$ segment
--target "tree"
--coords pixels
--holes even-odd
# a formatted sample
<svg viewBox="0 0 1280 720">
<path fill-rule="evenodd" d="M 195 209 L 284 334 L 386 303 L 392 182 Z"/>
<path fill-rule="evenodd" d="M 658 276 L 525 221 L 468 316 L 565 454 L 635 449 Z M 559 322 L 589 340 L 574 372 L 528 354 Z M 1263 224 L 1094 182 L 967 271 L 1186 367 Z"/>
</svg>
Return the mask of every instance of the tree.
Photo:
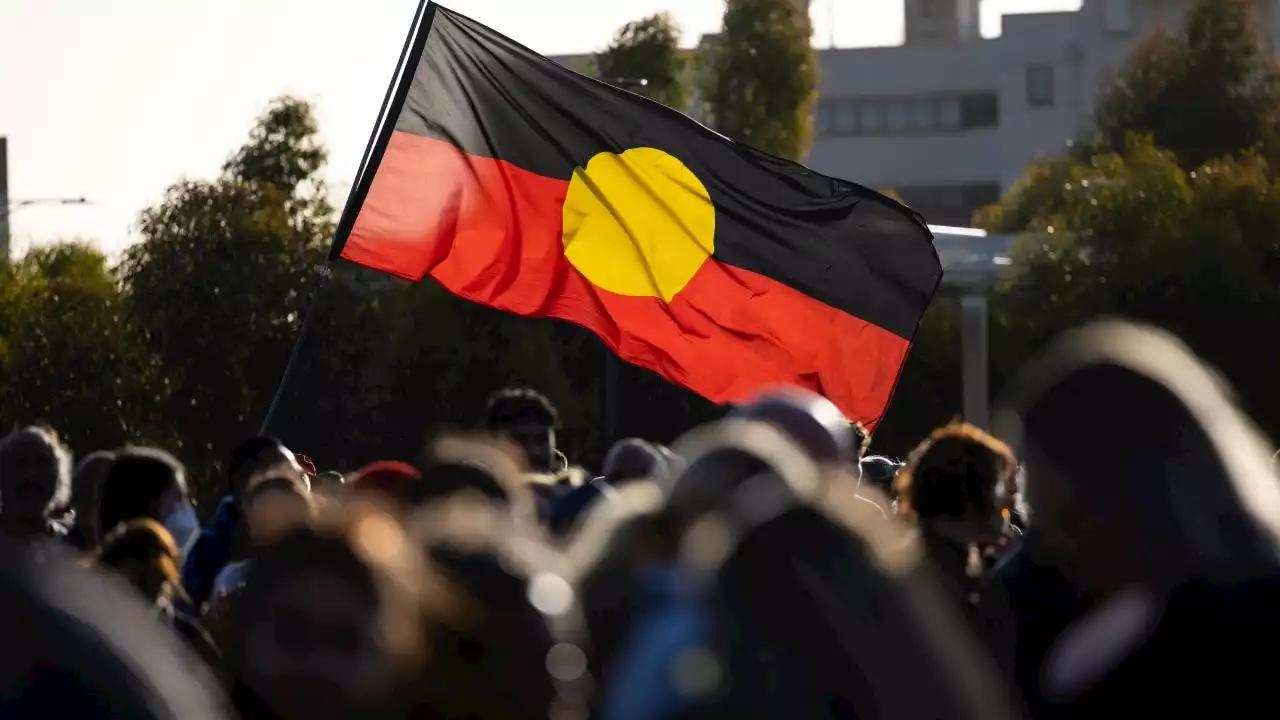
<svg viewBox="0 0 1280 720">
<path fill-rule="evenodd" d="M 249 142 L 229 159 L 214 181 L 181 181 L 170 188 L 161 203 L 142 212 L 139 223 L 140 242 L 126 250 L 121 268 L 126 290 L 124 310 L 141 346 L 153 354 L 162 372 L 161 408 L 174 434 L 174 447 L 193 467 L 215 471 L 230 446 L 254 432 L 265 412 L 295 338 L 332 230 L 332 215 L 320 177 L 326 154 L 316 141 L 316 124 L 309 104 L 286 97 L 272 103 L 251 132 Z"/>
<path fill-rule="evenodd" d="M 1174 36 L 1159 31 L 1137 46 L 1113 81 L 1100 94 L 1095 121 L 1101 151 L 1123 152 L 1127 133 L 1151 133 L 1158 146 L 1172 151 L 1189 170 L 1210 160 L 1256 148 L 1274 165 L 1280 158 L 1280 73 L 1257 20 L 1254 0 L 1199 0 L 1187 13 L 1182 30 Z"/>
<path fill-rule="evenodd" d="M 679 49 L 680 31 L 674 19 L 668 13 L 659 13 L 637 21 L 628 23 L 618 30 L 610 46 L 596 57 L 596 66 L 599 77 L 608 82 L 614 82 L 633 92 L 643 95 L 672 108 L 683 111 L 689 106 L 689 89 L 687 83 L 687 56 Z M 634 83 L 641 80 L 646 81 L 642 86 Z"/>
<path fill-rule="evenodd" d="M 724 18 L 724 29 L 716 44 L 709 50 L 704 97 L 714 127 L 724 135 L 780 157 L 799 160 L 807 154 L 812 138 L 812 115 L 815 102 L 819 68 L 816 54 L 810 43 L 812 28 L 807 13 L 796 0 L 727 0 Z"/>
<path fill-rule="evenodd" d="M 0 433 L 15 425 L 43 422 L 55 427 L 63 437 L 81 451 L 115 447 L 143 432 L 137 424 L 152 416 L 146 370 L 130 346 L 122 321 L 120 291 L 103 255 L 85 242 L 61 242 L 32 249 L 20 259 L 0 267 Z"/>
<path fill-rule="evenodd" d="M 1099 155 L 1086 162 L 1055 163 L 1063 180 L 1028 223 L 1029 234 L 1014 260 L 1022 269 L 1017 281 L 998 290 L 993 297 L 993 358 L 1004 373 L 1060 331 L 1100 315 L 1118 314 L 1159 325 L 1179 335 L 1240 388 L 1270 388 L 1280 356 L 1280 336 L 1273 332 L 1274 319 L 1280 315 L 1280 246 L 1273 231 L 1280 221 L 1280 189 L 1266 161 L 1256 153 L 1211 161 L 1194 171 L 1184 170 L 1173 153 L 1156 147 L 1150 137 L 1130 135 L 1123 152 Z M 1280 402 L 1268 393 L 1249 393 L 1243 398 L 1247 408 L 1273 435 L 1280 431 Z M 1032 184 L 1014 192 L 1006 204 L 1020 208 L 1019 192 L 1049 193 L 1045 187 Z M 1002 206 L 987 210 L 984 225 L 1003 226 Z"/>
</svg>

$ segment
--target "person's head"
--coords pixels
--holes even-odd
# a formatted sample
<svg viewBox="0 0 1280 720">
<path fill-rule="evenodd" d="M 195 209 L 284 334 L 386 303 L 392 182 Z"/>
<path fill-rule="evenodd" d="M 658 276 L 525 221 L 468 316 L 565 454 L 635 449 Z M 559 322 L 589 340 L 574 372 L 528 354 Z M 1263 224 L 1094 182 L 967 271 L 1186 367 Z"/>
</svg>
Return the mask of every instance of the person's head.
<svg viewBox="0 0 1280 720">
<path fill-rule="evenodd" d="M 1236 405 L 1221 380 L 1181 343 L 1159 329 L 1106 320 L 1069 332 L 1019 375 L 995 417 L 1002 433 L 1016 442 L 1026 467 L 1026 495 L 1032 517 L 1027 536 L 1074 581 L 1091 594 L 1104 596 L 1126 585 L 1143 584 L 1156 593 L 1196 578 L 1229 585 L 1276 574 L 1280 547 L 1280 490 L 1266 460 L 1269 452 L 1260 433 Z M 1078 434 L 1082 427 L 1089 429 L 1084 451 Z"/>
<path fill-rule="evenodd" d="M 303 526 L 311 522 L 317 509 L 311 495 L 296 476 L 287 474 L 271 475 L 254 480 L 244 492 L 242 503 L 245 522 L 249 536 L 255 547 L 265 547 L 299 526 Z"/>
<path fill-rule="evenodd" d="M 552 403 L 544 396 L 533 390 L 525 388 L 508 388 L 495 393 L 488 401 L 486 423 L 489 431 L 495 435 L 509 440 L 523 451 L 530 471 L 537 473 L 553 473 L 561 469 L 555 433 L 558 422 L 558 412 Z"/>
<path fill-rule="evenodd" d="M 862 484 L 874 487 L 887 495 L 891 495 L 893 491 L 893 481 L 903 464 L 885 456 L 873 455 L 863 458 L 859 464 L 861 481 Z"/>
<path fill-rule="evenodd" d="M 104 537 L 98 560 L 99 566 L 117 573 L 133 586 L 147 603 L 154 604 L 180 591 L 179 550 L 172 537 L 162 525 L 149 518 L 128 520 L 116 527 Z"/>
<path fill-rule="evenodd" d="M 628 438 L 615 443 L 606 455 L 603 468 L 605 481 L 614 486 L 618 486 L 635 480 L 646 479 L 655 479 L 666 481 L 672 476 L 672 469 L 666 456 L 657 447 L 646 441 L 635 438 Z"/>
<path fill-rule="evenodd" d="M 149 518 L 161 523 L 185 514 L 190 510 L 185 473 L 181 464 L 170 454 L 158 449 L 135 447 L 122 450 L 108 469 L 102 481 L 98 506 L 98 518 L 101 531 L 108 535 L 121 523 L 140 518 Z M 184 536 L 189 530 L 188 523 L 183 523 Z M 185 536 L 180 540 L 184 543 L 190 539 Z"/>
<path fill-rule="evenodd" d="M 313 490 L 320 493 L 328 495 L 340 495 L 346 490 L 347 480 L 344 475 L 336 471 L 325 471 L 316 475 L 313 485 Z"/>
<path fill-rule="evenodd" d="M 936 430 L 913 451 L 894 482 L 897 493 L 899 514 L 917 520 L 922 526 L 943 531 L 955 541 L 967 544 L 994 545 L 1002 536 L 1005 511 L 1013 497 L 1013 475 L 1017 464 L 1012 452 L 1006 444 L 973 425 L 962 422 L 954 422 Z"/>
<path fill-rule="evenodd" d="M 51 510 L 65 504 L 70 494 L 71 456 L 52 431 L 38 427 L 30 427 L 17 431 L 0 440 L 0 519 L 3 523 L 4 531 L 12 537 L 27 538 L 45 534 L 48 527 L 48 517 Z"/>
<path fill-rule="evenodd" d="M 434 650 L 425 699 L 435 716 L 488 718 L 517 717 L 555 717 L 557 689 L 554 674 L 567 685 L 583 681 L 581 665 L 573 676 L 556 670 L 557 656 L 574 655 L 585 664 L 585 657 L 577 647 L 558 646 L 553 619 L 567 625 L 577 616 L 574 588 L 559 573 L 559 557 L 530 525 L 517 522 L 499 506 L 470 497 L 456 496 L 419 510 L 410 520 L 411 533 L 443 580 L 467 603 L 451 624 L 434 623 L 428 628 L 427 643 Z"/>
<path fill-rule="evenodd" d="M 780 387 L 764 391 L 729 414 L 730 418 L 765 422 L 773 426 L 799 444 L 818 462 L 856 464 L 861 456 L 865 435 L 856 424 L 850 422 L 830 400 L 814 392 L 794 387 Z"/>
<path fill-rule="evenodd" d="M 392 515 L 362 508 L 321 518 L 310 524 L 293 529 L 262 550 L 250 567 L 238 606 L 237 634 L 228 641 L 229 668 L 278 714 L 287 717 L 332 718 L 382 715 L 397 683 L 416 665 L 421 638 L 419 594 L 423 586 L 421 556 Z"/>
<path fill-rule="evenodd" d="M 420 508 L 460 494 L 469 495 L 478 500 L 509 508 L 515 515 L 530 520 L 536 519 L 535 498 L 530 483 L 525 482 L 517 457 L 518 451 L 505 442 L 494 442 L 488 439 L 448 435 L 435 440 L 418 460 L 417 468 L 422 481 L 410 485 L 405 501 L 411 507 Z"/>
<path fill-rule="evenodd" d="M 244 441 L 233 449 L 227 470 L 229 491 L 238 501 L 242 500 L 244 491 L 252 478 L 276 466 L 289 466 L 301 475 L 304 471 L 295 455 L 276 438 L 267 436 L 255 436 Z"/>
<path fill-rule="evenodd" d="M 101 533 L 98 523 L 98 505 L 102 484 L 115 458 L 115 454 L 107 451 L 97 451 L 85 456 L 76 467 L 72 476 L 70 504 L 75 514 L 75 523 L 83 539 L 91 548 L 96 547 L 101 537 Z"/>
<path fill-rule="evenodd" d="M 374 493 L 395 504 L 405 504 L 413 491 L 412 486 L 421 480 L 421 473 L 409 463 L 388 460 L 374 462 L 360 469 L 352 478 L 349 488 L 354 495 Z"/>
</svg>

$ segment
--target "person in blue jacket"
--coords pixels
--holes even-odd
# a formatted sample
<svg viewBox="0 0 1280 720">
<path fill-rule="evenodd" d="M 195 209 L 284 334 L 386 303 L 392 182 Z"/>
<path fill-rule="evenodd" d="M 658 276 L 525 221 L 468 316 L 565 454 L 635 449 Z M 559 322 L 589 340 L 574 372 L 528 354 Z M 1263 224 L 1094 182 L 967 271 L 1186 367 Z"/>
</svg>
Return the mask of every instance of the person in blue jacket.
<svg viewBox="0 0 1280 720">
<path fill-rule="evenodd" d="M 239 444 L 232 452 L 228 468 L 228 489 L 230 494 L 220 501 L 213 522 L 205 529 L 187 554 L 182 573 L 182 583 L 192 603 L 198 608 L 211 599 L 215 579 L 223 568 L 249 551 L 249 542 L 242 522 L 240 504 L 249 479 L 263 469 L 282 462 L 296 464 L 295 456 L 278 439 L 267 436 L 255 436 Z"/>
</svg>

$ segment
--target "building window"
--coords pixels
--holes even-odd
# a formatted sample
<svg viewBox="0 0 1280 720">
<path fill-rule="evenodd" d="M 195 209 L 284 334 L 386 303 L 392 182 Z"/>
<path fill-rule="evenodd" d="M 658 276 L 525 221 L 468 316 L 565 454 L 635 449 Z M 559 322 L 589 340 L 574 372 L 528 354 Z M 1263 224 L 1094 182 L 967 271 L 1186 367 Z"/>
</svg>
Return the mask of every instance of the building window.
<svg viewBox="0 0 1280 720">
<path fill-rule="evenodd" d="M 998 123 L 998 101 L 995 93 L 966 94 L 924 94 L 920 95 L 825 99 L 821 100 L 815 114 L 815 131 L 819 137 L 868 136 L 895 136 L 918 135 L 954 132 L 972 128 L 992 127 Z"/>
<path fill-rule="evenodd" d="M 907 101 L 903 98 L 893 98 L 886 101 L 886 129 L 889 134 L 902 134 L 908 129 L 907 116 Z"/>
<path fill-rule="evenodd" d="M 918 212 L 929 222 L 942 225 L 967 226 L 971 224 L 973 212 L 980 208 L 998 201 L 1000 197 L 1000 186 L 996 183 L 974 183 L 976 184 L 932 186 L 910 186 L 896 188 L 897 192 L 906 204 Z"/>
<path fill-rule="evenodd" d="M 861 134 L 879 134 L 885 132 L 885 105 L 881 100 L 870 99 L 858 102 L 858 118 L 859 130 Z"/>
<path fill-rule="evenodd" d="M 836 103 L 834 107 L 834 123 L 833 128 L 834 134 L 841 135 L 850 135 L 855 133 L 857 129 L 857 122 L 856 109 L 853 102 L 847 100 Z"/>
<path fill-rule="evenodd" d="M 940 129 L 945 130 L 958 130 L 961 126 L 961 103 L 960 96 L 950 95 L 939 98 L 938 103 L 938 121 Z"/>
<path fill-rule="evenodd" d="M 1032 107 L 1051 107 L 1055 101 L 1055 78 L 1053 65 L 1045 63 L 1036 63 L 1028 66 L 1026 70 L 1026 95 L 1028 105 Z"/>
<path fill-rule="evenodd" d="M 1104 7 L 1104 24 L 1107 31 L 1120 34 L 1127 34 L 1133 30 L 1133 10 L 1131 0 L 1106 0 Z"/>
<path fill-rule="evenodd" d="M 937 128 L 934 99 L 928 96 L 912 98 L 909 103 L 909 127 L 915 131 L 929 131 Z"/>
<path fill-rule="evenodd" d="M 996 127 L 999 123 L 999 109 L 998 96 L 993 92 L 967 94 L 961 97 L 960 105 L 961 115 L 961 128 L 967 128 Z"/>
</svg>

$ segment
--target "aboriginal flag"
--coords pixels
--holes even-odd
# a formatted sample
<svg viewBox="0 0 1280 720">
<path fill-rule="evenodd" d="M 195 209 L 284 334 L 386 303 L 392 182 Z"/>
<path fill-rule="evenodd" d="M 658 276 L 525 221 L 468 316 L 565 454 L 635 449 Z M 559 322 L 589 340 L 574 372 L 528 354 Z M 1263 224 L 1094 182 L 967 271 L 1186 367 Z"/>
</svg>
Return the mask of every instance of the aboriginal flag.
<svg viewBox="0 0 1280 720">
<path fill-rule="evenodd" d="M 339 230 L 332 256 L 414 281 L 430 276 L 462 298 L 520 315 L 564 319 L 589 328 L 622 358 L 719 403 L 739 401 L 765 386 L 797 384 L 826 395 L 850 417 L 873 429 L 886 408 L 917 328 L 943 274 L 927 226 L 913 211 L 866 188 L 825 176 L 721 136 L 674 110 L 566 69 L 478 23 L 431 3 L 422 14 L 383 122 Z"/>
</svg>

